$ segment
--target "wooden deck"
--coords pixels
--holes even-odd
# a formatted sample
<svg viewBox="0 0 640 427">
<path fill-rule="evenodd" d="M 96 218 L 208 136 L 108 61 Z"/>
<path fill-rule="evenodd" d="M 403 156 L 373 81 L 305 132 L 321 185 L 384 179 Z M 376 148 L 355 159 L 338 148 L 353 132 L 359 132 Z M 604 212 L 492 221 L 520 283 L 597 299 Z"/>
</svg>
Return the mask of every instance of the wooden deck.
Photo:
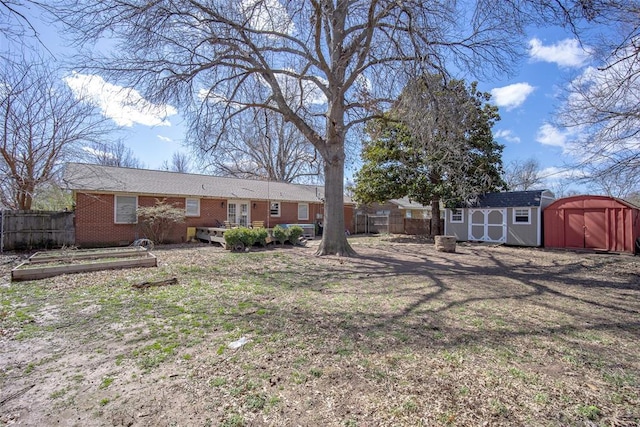
<svg viewBox="0 0 640 427">
<path fill-rule="evenodd" d="M 224 233 L 230 228 L 210 227 L 196 227 L 196 238 L 201 241 L 212 243 L 219 243 L 222 247 L 226 249 L 226 243 L 224 237 Z"/>
<path fill-rule="evenodd" d="M 226 249 L 226 242 L 224 237 L 224 233 L 233 228 L 217 227 L 196 227 L 196 239 L 204 242 L 213 243 L 217 243 Z M 303 230 L 303 237 L 307 239 L 313 239 L 315 236 L 315 224 L 283 224 L 284 227 L 300 226 Z M 266 241 L 267 244 L 273 242 L 272 228 L 267 228 L 268 234 Z"/>
</svg>

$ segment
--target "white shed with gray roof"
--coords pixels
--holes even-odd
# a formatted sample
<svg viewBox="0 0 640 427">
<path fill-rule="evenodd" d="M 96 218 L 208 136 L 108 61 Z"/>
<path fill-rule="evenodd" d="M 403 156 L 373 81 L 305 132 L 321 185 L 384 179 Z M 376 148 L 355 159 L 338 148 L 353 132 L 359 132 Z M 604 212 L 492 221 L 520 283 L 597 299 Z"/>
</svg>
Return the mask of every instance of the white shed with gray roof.
<svg viewBox="0 0 640 427">
<path fill-rule="evenodd" d="M 455 236 L 458 241 L 474 241 L 498 243 L 517 246 L 541 246 L 543 242 L 542 234 L 543 230 L 542 217 L 542 210 L 555 200 L 553 193 L 547 190 L 536 190 L 532 191 L 524 191 L 493 193 L 488 193 L 481 196 L 470 206 L 445 209 L 445 234 Z"/>
</svg>

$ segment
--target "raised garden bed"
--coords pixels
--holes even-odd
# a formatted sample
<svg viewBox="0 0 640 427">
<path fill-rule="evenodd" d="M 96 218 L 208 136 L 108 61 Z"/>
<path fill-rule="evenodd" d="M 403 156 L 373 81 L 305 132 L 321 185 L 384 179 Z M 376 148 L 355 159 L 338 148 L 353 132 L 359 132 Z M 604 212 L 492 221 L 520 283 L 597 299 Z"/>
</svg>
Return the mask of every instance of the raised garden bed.
<svg viewBox="0 0 640 427">
<path fill-rule="evenodd" d="M 138 247 L 130 247 L 128 248 L 117 248 L 107 249 L 40 252 L 33 255 L 25 262 L 20 264 L 11 271 L 11 281 L 34 280 L 65 274 L 95 271 L 109 269 L 144 267 L 157 267 L 157 258 L 145 249 Z"/>
</svg>

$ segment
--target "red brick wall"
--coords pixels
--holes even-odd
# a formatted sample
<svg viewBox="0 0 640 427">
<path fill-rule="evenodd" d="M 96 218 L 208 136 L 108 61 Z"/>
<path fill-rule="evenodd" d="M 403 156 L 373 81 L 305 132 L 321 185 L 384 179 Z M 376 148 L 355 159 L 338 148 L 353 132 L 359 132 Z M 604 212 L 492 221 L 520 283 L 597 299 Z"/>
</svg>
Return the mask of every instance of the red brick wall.
<svg viewBox="0 0 640 427">
<path fill-rule="evenodd" d="M 252 221 L 263 221 L 266 228 L 268 223 L 269 206 L 267 201 L 257 201 L 251 202 L 250 219 Z"/>
<path fill-rule="evenodd" d="M 121 245 L 132 241 L 132 237 L 135 233 L 135 224 L 114 224 L 114 195 L 77 193 L 76 198 L 75 227 L 76 225 L 76 245 L 83 247 L 92 246 Z"/>
<path fill-rule="evenodd" d="M 76 193 L 75 225 L 76 229 L 76 245 L 83 247 L 112 246 L 119 246 L 131 244 L 135 239 L 144 237 L 137 224 L 114 224 L 114 194 L 104 194 Z M 186 241 L 187 227 L 215 226 L 217 221 L 221 223 L 227 219 L 227 199 L 200 199 L 200 216 L 194 217 L 186 217 L 186 222 L 174 225 L 168 237 L 168 242 L 176 243 Z M 318 214 L 323 214 L 323 205 L 319 203 L 309 203 L 309 220 L 298 220 L 298 203 L 292 202 L 281 202 L 281 217 L 269 217 L 269 208 L 267 200 L 251 202 L 251 221 L 264 221 L 266 226 L 272 227 L 278 224 L 309 223 L 315 223 Z M 353 233 L 353 206 L 345 206 L 345 222 L 348 229 Z M 162 197 L 138 196 L 138 206 L 152 206 Z M 165 202 L 174 204 L 176 207 L 185 208 L 185 197 L 166 197 Z"/>
<path fill-rule="evenodd" d="M 114 195 L 108 194 L 98 194 L 76 193 L 76 214 L 75 218 L 76 236 L 76 245 L 83 247 L 102 246 L 115 246 L 128 245 L 136 239 L 143 237 L 137 224 L 114 224 Z M 186 240 L 186 233 L 187 227 L 207 226 L 214 226 L 217 220 L 222 223 L 226 218 L 226 200 L 212 199 L 200 199 L 200 217 L 186 217 L 186 223 L 176 224 L 172 229 L 168 238 L 169 242 L 182 242 Z M 163 200 L 163 198 L 147 196 L 138 196 L 138 206 L 153 206 L 157 200 Z M 186 198 L 180 197 L 171 197 L 165 199 L 167 203 L 171 203 L 180 208 L 184 208 Z"/>
</svg>

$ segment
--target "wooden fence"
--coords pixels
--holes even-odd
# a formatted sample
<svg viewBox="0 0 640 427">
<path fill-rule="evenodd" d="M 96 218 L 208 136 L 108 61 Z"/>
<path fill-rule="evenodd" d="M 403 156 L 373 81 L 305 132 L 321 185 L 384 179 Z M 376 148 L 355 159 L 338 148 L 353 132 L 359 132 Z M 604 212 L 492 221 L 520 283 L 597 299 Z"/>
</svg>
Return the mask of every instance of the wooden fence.
<svg viewBox="0 0 640 427">
<path fill-rule="evenodd" d="M 432 235 L 431 228 L 430 219 L 411 219 L 396 215 L 382 215 L 360 214 L 355 216 L 355 233 L 368 233 L 422 235 Z M 441 230 L 444 231 L 444 220 L 441 220 Z"/>
<path fill-rule="evenodd" d="M 1 216 L 0 243 L 0 251 L 11 250 L 22 250 L 54 248 L 73 245 L 75 241 L 74 212 L 34 211 L 14 211 L 2 210 Z"/>
</svg>

